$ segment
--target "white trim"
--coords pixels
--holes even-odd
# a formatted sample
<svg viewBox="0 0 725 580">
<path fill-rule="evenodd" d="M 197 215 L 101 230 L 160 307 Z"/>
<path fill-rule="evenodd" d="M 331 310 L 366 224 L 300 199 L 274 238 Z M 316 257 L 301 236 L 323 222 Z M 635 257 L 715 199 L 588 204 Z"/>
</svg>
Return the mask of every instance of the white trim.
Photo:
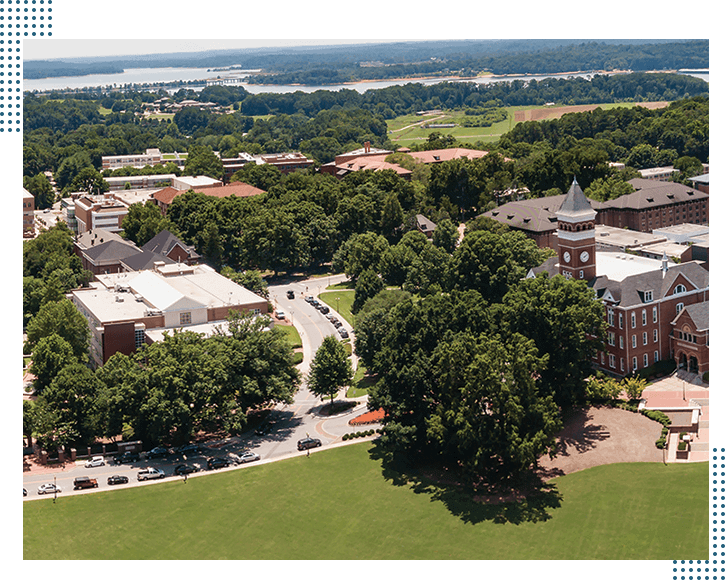
<svg viewBox="0 0 725 580">
<path fill-rule="evenodd" d="M 576 241 L 586 240 L 589 239 L 593 242 L 595 241 L 595 229 L 588 230 L 576 231 L 572 232 L 564 230 L 559 229 L 557 232 L 557 236 L 559 240 Z"/>
</svg>

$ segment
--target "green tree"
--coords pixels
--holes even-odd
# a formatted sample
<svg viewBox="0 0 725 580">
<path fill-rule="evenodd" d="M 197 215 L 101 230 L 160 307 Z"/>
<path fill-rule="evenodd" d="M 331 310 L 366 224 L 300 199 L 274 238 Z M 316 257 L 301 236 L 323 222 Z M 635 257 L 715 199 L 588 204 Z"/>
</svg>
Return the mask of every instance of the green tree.
<svg viewBox="0 0 725 580">
<path fill-rule="evenodd" d="M 64 298 L 58 301 L 43 304 L 36 315 L 29 322 L 26 330 L 28 347 L 34 351 L 42 339 L 55 335 L 63 339 L 70 347 L 75 358 L 81 362 L 87 359 L 90 332 L 87 321 L 70 300 Z"/>
<path fill-rule="evenodd" d="M 48 387 L 60 372 L 66 367 L 78 362 L 78 358 L 74 355 L 72 346 L 58 334 L 52 333 L 39 339 L 33 349 L 33 353 L 31 371 L 35 376 L 34 387 L 36 393 L 42 393 L 44 389 Z"/>
<path fill-rule="evenodd" d="M 34 196 L 35 209 L 45 209 L 51 207 L 55 199 L 55 195 L 52 186 L 44 173 L 38 173 L 33 177 L 23 176 L 23 187 Z"/>
<path fill-rule="evenodd" d="M 382 257 L 389 248 L 389 243 L 384 237 L 373 232 L 354 235 L 341 245 L 333 258 L 333 268 L 337 271 L 343 271 L 351 278 L 356 280 L 364 270 L 368 269 L 380 273 L 380 262 Z"/>
<path fill-rule="evenodd" d="M 130 205 L 127 215 L 123 219 L 122 224 L 124 237 L 132 241 L 139 247 L 145 244 L 162 231 L 167 230 L 174 234 L 178 234 L 178 229 L 168 216 L 163 216 L 160 209 L 156 204 L 150 200 L 143 203 L 135 203 Z"/>
<path fill-rule="evenodd" d="M 368 300 L 376 295 L 384 289 L 384 283 L 380 276 L 371 270 L 366 268 L 361 274 L 357 280 L 355 287 L 354 301 L 351 310 L 353 314 L 357 314 Z"/>
<path fill-rule="evenodd" d="M 322 398 L 329 395 L 331 404 L 341 387 L 350 386 L 353 374 L 351 364 L 342 344 L 333 336 L 326 336 L 319 347 L 311 364 L 307 382 L 310 392 Z"/>
<path fill-rule="evenodd" d="M 630 400 L 638 400 L 641 398 L 643 391 L 647 386 L 647 382 L 644 378 L 637 376 L 625 378 L 622 384 L 622 388 Z"/>
<path fill-rule="evenodd" d="M 213 151 L 211 147 L 203 145 L 192 145 L 189 149 L 188 155 L 184 167 L 183 175 L 188 176 L 205 176 L 221 180 L 224 174 L 224 169 L 221 160 Z"/>
<path fill-rule="evenodd" d="M 70 184 L 66 189 L 73 192 L 80 191 L 85 192 L 91 195 L 98 195 L 107 192 L 110 187 L 108 183 L 96 169 L 92 167 L 84 167 L 75 176 Z"/>
<path fill-rule="evenodd" d="M 591 372 L 591 360 L 604 346 L 604 313 L 602 305 L 591 292 L 583 280 L 566 280 L 563 276 L 550 277 L 541 275 L 534 278 L 522 280 L 503 297 L 503 305 L 499 312 L 500 325 L 510 333 L 519 333 L 533 340 L 540 354 L 548 356 L 548 365 L 541 370 L 541 392 L 553 395 L 557 404 L 564 407 L 583 402 L 586 397 L 586 378 Z"/>
<path fill-rule="evenodd" d="M 458 229 L 450 219 L 444 219 L 439 222 L 433 233 L 432 240 L 434 245 L 441 248 L 450 254 L 452 254 L 457 246 L 459 235 Z"/>
</svg>

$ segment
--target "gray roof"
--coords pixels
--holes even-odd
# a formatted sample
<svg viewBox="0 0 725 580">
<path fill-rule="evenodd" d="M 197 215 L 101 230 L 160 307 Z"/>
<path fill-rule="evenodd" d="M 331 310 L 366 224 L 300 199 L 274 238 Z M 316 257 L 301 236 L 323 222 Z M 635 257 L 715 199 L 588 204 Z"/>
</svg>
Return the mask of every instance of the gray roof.
<svg viewBox="0 0 725 580">
<path fill-rule="evenodd" d="M 687 262 L 679 265 L 669 266 L 667 273 L 663 276 L 661 270 L 651 271 L 629 276 L 620 282 L 611 280 L 606 276 L 599 276 L 594 279 L 592 286 L 600 299 L 608 290 L 621 307 L 630 307 L 645 303 L 644 296 L 645 291 L 653 291 L 652 299 L 656 301 L 664 297 L 680 275 L 685 276 L 696 288 L 701 289 L 709 287 L 709 272 L 699 264 L 695 262 Z"/>
<path fill-rule="evenodd" d="M 625 209 L 644 209 L 668 205 L 675 203 L 709 198 L 708 194 L 678 183 L 636 178 L 628 181 L 637 190 L 633 193 L 621 196 L 605 203 L 609 207 Z"/>
<path fill-rule="evenodd" d="M 154 262 L 162 262 L 165 264 L 173 264 L 174 261 L 161 254 L 160 254 L 146 250 L 143 250 L 136 254 L 123 259 L 121 261 L 127 268 L 133 271 L 140 271 L 154 268 Z"/>
<path fill-rule="evenodd" d="M 427 231 L 433 231 L 437 228 L 436 224 L 421 214 L 416 215 L 417 226 L 420 230 Z"/>
<path fill-rule="evenodd" d="M 709 173 L 708 173 L 706 174 L 705 174 L 689 178 L 687 179 L 692 182 L 705 184 L 709 185 Z"/>
<path fill-rule="evenodd" d="M 120 242 L 116 240 L 113 240 L 86 248 L 82 252 L 89 260 L 97 264 L 101 262 L 119 262 L 123 259 L 132 256 L 141 252 L 139 248 L 124 242 Z"/>
<path fill-rule="evenodd" d="M 142 247 L 143 250 L 154 252 L 158 254 L 167 255 L 175 245 L 178 245 L 186 251 L 193 258 L 198 258 L 199 256 L 195 251 L 193 247 L 185 244 L 168 230 L 164 230 L 159 233 Z"/>
<path fill-rule="evenodd" d="M 585 196 L 581 188 L 575 179 L 574 179 L 571 186 L 562 203 L 557 213 L 568 216 L 578 216 L 595 213 L 590 203 Z"/>
<path fill-rule="evenodd" d="M 689 315 L 689 316 L 695 325 L 697 331 L 702 331 L 709 330 L 709 301 L 688 305 L 680 312 L 673 322 L 676 323 L 680 317 L 685 314 Z"/>
</svg>

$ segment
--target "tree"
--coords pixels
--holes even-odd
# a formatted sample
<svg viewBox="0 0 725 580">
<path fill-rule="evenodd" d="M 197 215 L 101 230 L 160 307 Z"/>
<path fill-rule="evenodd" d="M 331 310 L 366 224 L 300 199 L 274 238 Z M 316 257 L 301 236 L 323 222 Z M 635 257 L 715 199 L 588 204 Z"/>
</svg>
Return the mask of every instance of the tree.
<svg viewBox="0 0 725 580">
<path fill-rule="evenodd" d="M 34 196 L 36 209 L 45 209 L 51 207 L 55 199 L 55 195 L 52 186 L 44 173 L 39 173 L 33 177 L 23 176 L 23 187 Z"/>
<path fill-rule="evenodd" d="M 533 340 L 540 354 L 548 356 L 548 365 L 541 370 L 541 392 L 552 394 L 557 404 L 564 407 L 584 401 L 586 397 L 586 378 L 591 372 L 591 358 L 604 348 L 604 312 L 601 302 L 597 300 L 584 281 L 566 279 L 562 276 L 549 277 L 544 274 L 533 278 L 522 280 L 503 297 L 503 305 L 497 314 L 501 327 L 507 329 L 508 334 L 518 333 Z"/>
<path fill-rule="evenodd" d="M 540 454 L 553 451 L 556 442 L 555 435 L 561 426 L 558 410 L 551 396 L 540 396 L 535 378 L 545 362 L 538 354 L 533 342 L 520 335 L 514 335 L 504 342 L 497 337 L 482 335 L 475 337 L 468 333 L 462 333 L 436 346 L 431 360 L 430 399 L 430 413 L 426 420 L 428 439 L 443 456 L 453 462 L 459 462 L 473 481 L 484 472 L 494 471 L 506 476 L 523 471 L 535 465 Z"/>
<path fill-rule="evenodd" d="M 78 362 L 78 358 L 74 354 L 71 345 L 58 334 L 52 333 L 39 339 L 33 350 L 31 372 L 35 375 L 34 388 L 37 393 L 41 393 L 65 367 Z"/>
<path fill-rule="evenodd" d="M 188 155 L 185 164 L 183 175 L 188 176 L 207 176 L 216 179 L 221 179 L 224 174 L 224 168 L 220 158 L 214 153 L 211 147 L 204 145 L 192 145 L 189 149 Z"/>
<path fill-rule="evenodd" d="M 439 222 L 433 233 L 432 240 L 434 245 L 441 248 L 450 254 L 453 253 L 457 245 L 459 238 L 459 233 L 457 228 L 453 222 L 449 219 L 444 219 Z"/>
<path fill-rule="evenodd" d="M 376 295 L 384 289 L 384 283 L 378 274 L 369 269 L 367 269 L 362 272 L 357 281 L 355 287 L 354 301 L 351 310 L 353 314 L 357 314 L 368 300 Z"/>
<path fill-rule="evenodd" d="M 364 270 L 368 269 L 380 273 L 380 260 L 390 246 L 385 238 L 373 232 L 354 235 L 341 245 L 333 258 L 333 266 L 336 271 L 343 271 L 351 278 L 356 280 Z"/>
<path fill-rule="evenodd" d="M 85 167 L 75 176 L 70 184 L 66 189 L 69 191 L 80 191 L 85 192 L 91 195 L 98 195 L 107 192 L 110 187 L 108 183 L 96 169 L 92 167 Z"/>
<path fill-rule="evenodd" d="M 55 302 L 48 302 L 42 305 L 37 313 L 28 324 L 26 331 L 28 347 L 34 351 L 42 339 L 56 335 L 60 338 L 71 348 L 73 356 L 79 361 L 85 361 L 87 357 L 90 333 L 87 320 L 67 297 Z"/>
<path fill-rule="evenodd" d="M 647 381 L 643 377 L 637 376 L 625 378 L 622 384 L 622 388 L 630 400 L 640 400 L 643 391 L 647 385 Z"/>
<path fill-rule="evenodd" d="M 341 387 L 350 385 L 353 374 L 351 363 L 342 344 L 333 336 L 326 336 L 317 351 L 310 367 L 307 384 L 310 392 L 323 398 L 329 396 L 332 404 L 336 395 Z"/>
<path fill-rule="evenodd" d="M 178 229 L 168 216 L 163 216 L 160 209 L 156 204 L 150 200 L 143 203 L 135 203 L 130 205 L 128 213 L 124 217 L 122 223 L 124 237 L 132 241 L 139 247 L 145 244 L 162 231 L 167 230 L 174 234 L 178 234 Z"/>
</svg>

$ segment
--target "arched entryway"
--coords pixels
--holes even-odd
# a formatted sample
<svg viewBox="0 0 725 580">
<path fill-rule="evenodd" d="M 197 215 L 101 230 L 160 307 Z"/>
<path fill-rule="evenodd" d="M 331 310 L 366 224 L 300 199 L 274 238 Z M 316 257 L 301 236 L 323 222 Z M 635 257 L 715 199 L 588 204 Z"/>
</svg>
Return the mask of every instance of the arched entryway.
<svg viewBox="0 0 725 580">
<path fill-rule="evenodd" d="M 689 372 L 698 373 L 699 371 L 698 361 L 696 357 L 694 356 L 690 356 L 689 359 L 688 370 Z"/>
</svg>

